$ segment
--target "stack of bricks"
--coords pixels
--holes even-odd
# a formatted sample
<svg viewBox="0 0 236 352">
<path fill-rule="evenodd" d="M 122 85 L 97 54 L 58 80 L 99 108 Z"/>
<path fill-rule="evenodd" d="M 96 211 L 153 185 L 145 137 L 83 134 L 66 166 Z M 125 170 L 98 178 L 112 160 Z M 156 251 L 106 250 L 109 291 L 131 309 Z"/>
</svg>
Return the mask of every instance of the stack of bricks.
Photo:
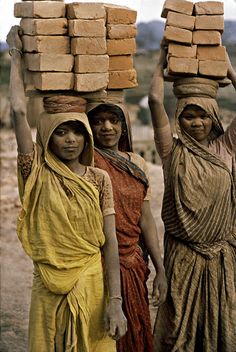
<svg viewBox="0 0 236 352">
<path fill-rule="evenodd" d="M 22 18 L 20 24 L 23 30 L 22 42 L 26 69 L 26 85 L 29 90 L 51 91 L 66 90 L 80 92 L 93 92 L 115 90 L 137 87 L 136 71 L 133 67 L 132 55 L 136 52 L 135 40 L 136 32 L 136 11 L 124 7 L 99 3 L 71 3 L 66 5 L 61 1 L 25 1 L 14 5 L 14 16 Z"/>
<path fill-rule="evenodd" d="M 116 6 L 109 5 L 105 5 L 107 16 L 107 50 L 109 57 L 109 81 L 108 88 L 111 89 L 132 88 L 137 86 L 136 72 L 133 66 L 133 55 L 136 51 L 136 42 L 135 38 L 137 33 L 137 29 L 135 24 L 137 15 L 137 12 L 133 10 Z"/>
<path fill-rule="evenodd" d="M 161 17 L 166 18 L 166 22 L 163 39 L 164 44 L 168 46 L 167 65 L 167 73 L 166 80 L 173 80 L 177 77 L 184 76 L 195 76 L 204 77 L 217 80 L 223 82 L 227 74 L 226 50 L 222 43 L 221 35 L 224 29 L 224 10 L 222 2 L 214 1 L 198 2 L 194 3 L 184 0 L 166 0 L 163 7 Z"/>
<path fill-rule="evenodd" d="M 27 69 L 25 78 L 28 89 L 34 88 L 42 90 L 56 90 L 61 88 L 66 90 L 73 89 L 74 83 L 74 76 L 72 72 L 74 61 L 74 57 L 70 53 L 70 39 L 68 35 L 68 22 L 66 16 L 66 8 L 64 3 L 59 1 L 46 2 L 42 1 L 26 1 L 28 2 L 15 3 L 14 12 L 15 17 L 22 17 L 20 24 L 23 31 L 22 39 L 25 63 Z"/>
</svg>

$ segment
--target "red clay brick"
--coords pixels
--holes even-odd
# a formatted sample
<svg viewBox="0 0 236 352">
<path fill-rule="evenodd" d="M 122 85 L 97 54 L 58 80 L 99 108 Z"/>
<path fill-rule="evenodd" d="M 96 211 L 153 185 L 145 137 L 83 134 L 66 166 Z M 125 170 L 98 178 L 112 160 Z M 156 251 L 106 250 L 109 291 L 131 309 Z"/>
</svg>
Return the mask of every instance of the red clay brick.
<svg viewBox="0 0 236 352">
<path fill-rule="evenodd" d="M 227 76 L 227 63 L 223 61 L 209 60 L 200 60 L 199 63 L 199 74 L 201 75 L 214 77 L 223 78 Z"/>
<path fill-rule="evenodd" d="M 125 55 L 134 54 L 136 51 L 136 43 L 135 38 L 132 38 L 128 39 L 107 39 L 107 53 L 112 56 L 115 55 Z"/>
<path fill-rule="evenodd" d="M 190 30 L 193 30 L 194 28 L 195 20 L 195 16 L 192 16 L 174 12 L 170 11 L 169 11 L 167 16 L 166 23 L 167 26 L 170 26 L 182 28 Z"/>
<path fill-rule="evenodd" d="M 120 55 L 116 56 L 109 56 L 109 71 L 114 71 L 129 70 L 133 68 L 133 56 L 131 55 Z"/>
<path fill-rule="evenodd" d="M 127 7 L 123 6 L 108 4 L 104 4 L 106 10 L 107 16 L 107 23 L 110 24 L 134 24 L 136 21 L 137 15 L 137 11 L 134 10 Z"/>
<path fill-rule="evenodd" d="M 221 32 L 222 33 L 224 29 L 224 17 L 221 15 L 202 15 L 200 16 L 196 16 L 195 25 L 195 29 L 198 30 L 216 30 Z"/>
<path fill-rule="evenodd" d="M 74 62 L 74 57 L 73 55 L 65 54 L 66 55 L 61 54 L 57 54 L 53 53 L 54 54 L 24 54 L 24 58 L 26 63 L 26 66 L 29 70 L 34 71 L 57 71 L 68 72 L 72 71 Z"/>
<path fill-rule="evenodd" d="M 101 19 L 99 18 L 105 19 L 106 17 L 106 13 L 104 5 L 100 3 L 85 3 L 73 2 L 75 3 L 68 4 L 66 5 L 67 13 L 67 18 L 70 19 Z"/>
<path fill-rule="evenodd" d="M 54 18 L 65 17 L 66 10 L 65 5 L 63 2 L 53 1 L 54 2 L 46 1 L 48 2 L 40 1 L 26 1 L 28 2 L 24 2 L 16 3 L 14 5 L 14 15 L 15 17 L 40 18 Z"/>
<path fill-rule="evenodd" d="M 185 74 L 193 75 L 197 75 L 198 71 L 198 60 L 196 59 L 188 58 L 184 58 L 170 57 L 168 61 L 168 67 L 167 67 L 169 75 L 187 75 Z"/>
<path fill-rule="evenodd" d="M 108 83 L 108 73 L 84 73 L 82 74 L 75 74 L 75 79 L 74 88 L 76 91 L 83 92 L 88 92 L 97 91 L 106 88 Z"/>
<path fill-rule="evenodd" d="M 79 73 L 97 73 L 108 72 L 109 64 L 109 56 L 107 55 L 76 55 L 75 57 L 74 72 Z"/>
<path fill-rule="evenodd" d="M 226 48 L 223 46 L 197 46 L 197 58 L 200 60 L 210 60 L 225 61 L 226 59 Z"/>
<path fill-rule="evenodd" d="M 73 89 L 74 83 L 74 75 L 73 73 L 49 72 L 34 72 L 33 75 L 33 80 L 35 88 L 41 90 L 45 91 L 46 90 L 69 90 Z"/>
<path fill-rule="evenodd" d="M 102 55 L 107 53 L 107 48 L 106 39 L 104 38 L 72 38 L 71 43 L 71 53 L 74 55 L 78 54 L 89 55 Z"/>
<path fill-rule="evenodd" d="M 35 36 L 23 35 L 22 37 L 23 47 L 23 51 L 28 52 L 39 52 L 46 53 L 65 54 L 69 54 L 70 52 L 70 38 L 65 36 Z"/>
<path fill-rule="evenodd" d="M 24 18 L 20 20 L 20 25 L 23 30 L 24 34 L 31 35 L 62 35 L 67 34 L 68 30 L 68 22 L 66 18 L 46 19 L 38 19 Z"/>
<path fill-rule="evenodd" d="M 193 31 L 193 44 L 202 45 L 221 45 L 222 43 L 221 35 L 220 32 L 211 30 L 207 31 L 208 30 L 195 30 L 197 31 Z"/>
<path fill-rule="evenodd" d="M 181 13 L 188 15 L 192 15 L 193 11 L 194 4 L 192 2 L 184 0 L 166 0 L 164 3 L 161 15 L 161 17 L 166 18 L 169 11 L 171 11 Z"/>
<path fill-rule="evenodd" d="M 186 45 L 182 45 L 174 43 L 169 43 L 168 48 L 168 56 L 180 57 L 191 58 L 196 58 L 197 48 L 197 46 L 195 45 L 188 46 Z"/>
<path fill-rule="evenodd" d="M 119 39 L 132 38 L 136 37 L 137 32 L 137 28 L 135 24 L 127 24 L 129 25 L 123 24 L 108 24 L 107 27 L 107 38 L 112 39 Z"/>
<path fill-rule="evenodd" d="M 197 15 L 223 15 L 224 13 L 224 4 L 223 2 L 215 1 L 199 1 L 201 2 L 196 2 L 194 5 L 194 14 Z"/>
<path fill-rule="evenodd" d="M 69 35 L 73 37 L 105 37 L 106 33 L 105 20 L 103 19 L 89 20 L 85 20 L 76 19 L 72 20 L 69 20 Z"/>
<path fill-rule="evenodd" d="M 137 86 L 138 85 L 137 80 L 137 76 L 135 68 L 130 70 L 120 71 L 110 71 L 109 74 L 109 78 L 108 89 L 120 89 L 133 88 Z"/>
<path fill-rule="evenodd" d="M 166 40 L 168 42 L 172 41 L 187 44 L 191 44 L 192 42 L 192 31 L 190 31 L 186 29 L 179 28 L 171 26 L 166 26 L 165 30 L 164 31 L 164 40 Z"/>
</svg>

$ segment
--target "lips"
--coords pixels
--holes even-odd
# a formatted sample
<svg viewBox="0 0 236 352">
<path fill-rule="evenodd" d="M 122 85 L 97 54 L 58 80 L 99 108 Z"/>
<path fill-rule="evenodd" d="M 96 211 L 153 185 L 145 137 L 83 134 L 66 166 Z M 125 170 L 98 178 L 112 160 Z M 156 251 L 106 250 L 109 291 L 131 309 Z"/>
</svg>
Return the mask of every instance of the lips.
<svg viewBox="0 0 236 352">
<path fill-rule="evenodd" d="M 78 149 L 77 147 L 65 147 L 64 150 L 69 151 L 74 151 Z"/>
<path fill-rule="evenodd" d="M 112 134 L 103 134 L 100 136 L 105 137 L 114 137 L 116 135 Z"/>
</svg>

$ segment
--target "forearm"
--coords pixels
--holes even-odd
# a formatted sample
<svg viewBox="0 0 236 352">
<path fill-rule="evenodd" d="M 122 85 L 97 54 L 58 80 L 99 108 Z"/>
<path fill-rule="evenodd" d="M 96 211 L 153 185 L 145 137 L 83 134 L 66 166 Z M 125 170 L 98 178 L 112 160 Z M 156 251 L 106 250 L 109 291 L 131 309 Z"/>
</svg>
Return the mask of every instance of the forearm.
<svg viewBox="0 0 236 352">
<path fill-rule="evenodd" d="M 236 90 L 236 73 L 234 68 L 233 67 L 229 56 L 227 52 L 226 54 L 226 58 L 228 67 L 227 73 L 227 77 L 231 80 L 232 84 Z"/>
<path fill-rule="evenodd" d="M 121 297 L 120 272 L 120 265 L 119 260 L 118 245 L 116 237 L 115 228 L 115 223 L 114 216 L 104 216 L 104 230 L 106 238 L 105 245 L 104 243 L 103 250 L 106 273 L 108 285 L 109 295 L 111 297 Z"/>
<path fill-rule="evenodd" d="M 104 318 L 105 322 L 105 326 L 108 333 L 113 339 L 117 340 L 125 334 L 127 330 L 127 322 L 122 310 L 122 303 L 120 281 L 120 269 L 119 262 L 118 245 L 116 237 L 115 222 L 115 215 L 104 216 L 104 232 L 106 240 L 103 248 L 105 264 L 106 274 L 106 280 L 108 284 L 109 298 L 108 304 L 106 306 L 105 314 Z"/>
<path fill-rule="evenodd" d="M 162 105 L 160 104 L 164 104 L 164 71 L 162 65 L 158 63 L 154 72 L 150 87 L 148 96 L 149 104 L 150 105 L 157 104 Z"/>
<path fill-rule="evenodd" d="M 108 283 L 109 296 L 112 297 L 117 297 L 121 295 L 120 284 L 120 268 L 119 261 L 118 250 L 116 250 L 116 243 L 111 243 L 114 241 L 108 241 L 110 242 L 106 242 L 103 248 L 106 271 L 106 272 Z"/>
<path fill-rule="evenodd" d="M 163 268 L 163 262 L 161 252 L 158 235 L 157 232 L 156 224 L 151 212 L 150 207 L 149 201 L 144 201 L 144 203 L 142 209 L 142 215 L 140 221 L 140 225 L 143 236 L 144 237 L 145 245 L 151 258 L 156 271 Z"/>
<path fill-rule="evenodd" d="M 26 99 L 24 89 L 22 67 L 22 59 L 21 55 L 22 45 L 20 37 L 21 29 L 19 26 L 13 26 L 9 32 L 7 36 L 7 42 L 9 46 L 11 55 L 10 87 L 10 93 L 11 105 L 13 112 L 13 122 L 17 141 L 18 151 L 22 153 L 29 153 L 33 151 L 33 144 L 30 126 L 29 126 L 26 115 Z"/>
<path fill-rule="evenodd" d="M 152 261 L 156 271 L 163 267 L 163 262 L 160 248 L 159 241 L 156 229 L 156 226 L 153 219 L 153 221 L 147 226 L 142 226 L 142 232 L 144 235 L 145 240 L 145 244 Z"/>
<path fill-rule="evenodd" d="M 23 81 L 22 66 L 22 61 L 20 52 L 16 50 L 12 51 L 11 61 L 10 82 L 10 90 L 11 104 L 13 111 L 14 112 L 16 116 L 21 116 L 26 115 L 26 100 Z"/>
<path fill-rule="evenodd" d="M 234 86 L 234 87 L 236 91 L 236 73 L 234 69 L 232 68 L 233 69 L 229 71 L 228 77 L 229 77 L 231 81 L 233 86 Z"/>
<path fill-rule="evenodd" d="M 161 49 L 159 56 L 158 62 L 151 83 L 148 96 L 148 100 L 149 106 L 151 113 L 152 121 L 154 129 L 154 133 L 156 133 L 155 129 L 165 126 L 169 123 L 168 117 L 165 110 L 164 103 L 164 68 L 166 57 L 165 50 Z"/>
</svg>

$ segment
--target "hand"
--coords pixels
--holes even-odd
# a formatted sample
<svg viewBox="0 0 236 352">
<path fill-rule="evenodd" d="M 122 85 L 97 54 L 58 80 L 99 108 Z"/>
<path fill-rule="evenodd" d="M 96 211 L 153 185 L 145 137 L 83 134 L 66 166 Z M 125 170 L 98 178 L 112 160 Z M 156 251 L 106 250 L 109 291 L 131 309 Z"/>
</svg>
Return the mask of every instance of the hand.
<svg viewBox="0 0 236 352">
<path fill-rule="evenodd" d="M 21 52 L 22 48 L 22 42 L 19 36 L 23 34 L 22 30 L 20 26 L 14 25 L 16 26 L 12 26 L 7 36 L 6 40 L 9 47 L 9 49 L 14 48 L 16 48 L 20 50 Z"/>
<path fill-rule="evenodd" d="M 152 292 L 153 303 L 154 307 L 158 307 L 162 304 L 163 304 L 166 298 L 167 290 L 167 281 L 166 279 L 164 267 L 160 267 L 154 279 L 153 284 L 153 294 Z"/>
<path fill-rule="evenodd" d="M 123 336 L 124 336 L 127 331 L 127 321 L 122 310 L 121 303 L 122 302 L 116 299 L 111 299 L 108 304 L 106 308 L 105 317 L 105 328 L 107 332 L 108 330 L 108 335 L 114 339 L 114 340 L 118 340 Z"/>
</svg>

